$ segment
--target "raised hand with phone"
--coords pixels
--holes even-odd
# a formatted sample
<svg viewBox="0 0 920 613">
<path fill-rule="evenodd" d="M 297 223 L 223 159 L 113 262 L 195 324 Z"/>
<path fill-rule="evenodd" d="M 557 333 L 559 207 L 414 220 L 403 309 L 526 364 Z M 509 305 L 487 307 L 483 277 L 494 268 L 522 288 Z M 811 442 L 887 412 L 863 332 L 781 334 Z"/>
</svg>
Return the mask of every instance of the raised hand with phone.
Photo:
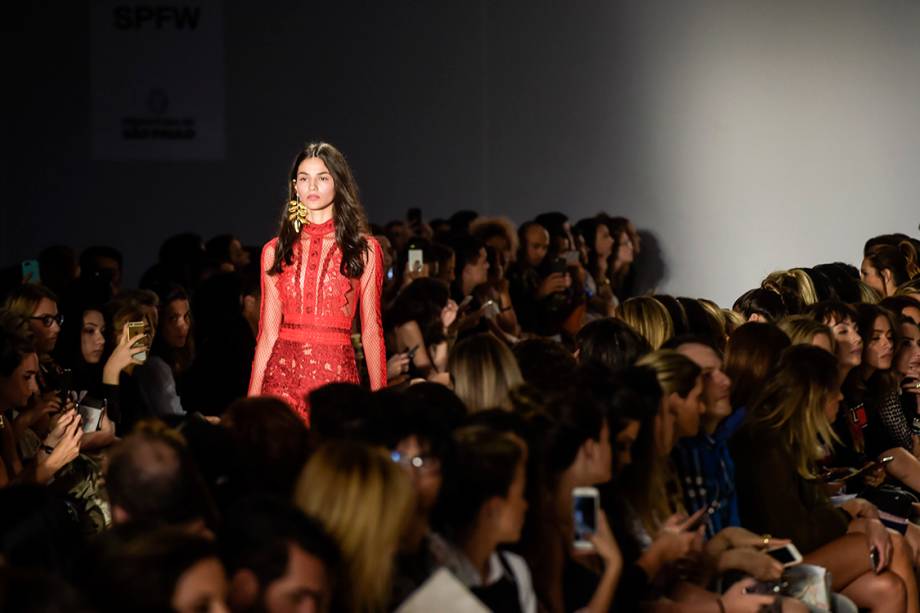
<svg viewBox="0 0 920 613">
<path fill-rule="evenodd" d="M 127 368 L 143 364 L 146 358 L 149 336 L 145 333 L 145 329 L 131 325 L 138 322 L 126 322 L 117 338 L 117 344 L 112 354 L 107 361 L 103 369 L 103 383 L 109 385 L 118 385 L 120 373 Z"/>
</svg>

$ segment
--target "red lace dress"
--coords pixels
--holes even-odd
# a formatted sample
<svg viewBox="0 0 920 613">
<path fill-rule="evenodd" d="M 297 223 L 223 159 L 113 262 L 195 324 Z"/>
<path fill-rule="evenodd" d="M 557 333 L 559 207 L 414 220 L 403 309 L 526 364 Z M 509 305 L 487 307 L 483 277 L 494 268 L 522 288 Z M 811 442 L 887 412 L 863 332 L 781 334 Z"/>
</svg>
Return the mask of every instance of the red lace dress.
<svg viewBox="0 0 920 613">
<path fill-rule="evenodd" d="M 352 324 L 359 305 L 361 310 L 361 334 L 372 390 L 386 385 L 386 360 L 380 304 L 383 269 L 381 246 L 371 237 L 367 238 L 368 246 L 363 275 L 358 279 L 349 279 L 340 272 L 341 252 L 335 240 L 333 220 L 324 223 L 303 226 L 300 239 L 293 247 L 292 263 L 285 266 L 280 274 L 270 275 L 265 272 L 274 264 L 277 237 L 266 244 L 261 255 L 262 291 L 260 326 L 248 395 L 270 395 L 286 400 L 309 424 L 309 409 L 305 396 L 314 389 L 333 382 L 360 382 L 350 337 Z"/>
</svg>

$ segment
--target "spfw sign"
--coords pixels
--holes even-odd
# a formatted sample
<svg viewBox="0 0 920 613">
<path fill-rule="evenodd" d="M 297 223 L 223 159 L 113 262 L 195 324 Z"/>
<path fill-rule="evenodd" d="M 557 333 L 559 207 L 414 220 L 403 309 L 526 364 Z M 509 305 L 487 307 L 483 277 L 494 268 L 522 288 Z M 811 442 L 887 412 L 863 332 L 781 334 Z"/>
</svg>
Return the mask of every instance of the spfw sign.
<svg viewBox="0 0 920 613">
<path fill-rule="evenodd" d="M 192 0 L 161 4 L 120 0 L 97 0 L 92 3 L 92 102 L 93 158 L 103 160 L 218 160 L 224 158 L 226 146 L 223 29 L 223 17 L 219 0 Z"/>
</svg>

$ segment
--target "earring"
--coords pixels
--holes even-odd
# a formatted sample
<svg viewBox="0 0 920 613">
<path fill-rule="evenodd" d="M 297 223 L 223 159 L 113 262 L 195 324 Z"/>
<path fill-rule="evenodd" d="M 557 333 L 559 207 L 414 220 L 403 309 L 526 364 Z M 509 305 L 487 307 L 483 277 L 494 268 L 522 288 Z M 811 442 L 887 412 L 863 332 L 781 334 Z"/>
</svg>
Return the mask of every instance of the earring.
<svg viewBox="0 0 920 613">
<path fill-rule="evenodd" d="M 289 202 L 288 211 L 288 219 L 292 222 L 295 232 L 299 233 L 303 225 L 307 224 L 307 212 L 306 205 L 295 197 L 296 198 Z"/>
</svg>

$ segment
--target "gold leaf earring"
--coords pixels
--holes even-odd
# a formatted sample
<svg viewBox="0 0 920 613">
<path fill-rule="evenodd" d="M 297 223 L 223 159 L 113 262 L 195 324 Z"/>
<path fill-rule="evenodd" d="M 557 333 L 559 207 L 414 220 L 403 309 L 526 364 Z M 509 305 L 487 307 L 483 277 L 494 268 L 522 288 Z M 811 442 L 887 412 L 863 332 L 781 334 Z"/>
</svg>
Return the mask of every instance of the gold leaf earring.
<svg viewBox="0 0 920 613">
<path fill-rule="evenodd" d="M 303 225 L 307 224 L 307 206 L 296 197 L 289 202 L 288 211 L 288 219 L 292 222 L 295 232 L 299 233 Z"/>
</svg>

